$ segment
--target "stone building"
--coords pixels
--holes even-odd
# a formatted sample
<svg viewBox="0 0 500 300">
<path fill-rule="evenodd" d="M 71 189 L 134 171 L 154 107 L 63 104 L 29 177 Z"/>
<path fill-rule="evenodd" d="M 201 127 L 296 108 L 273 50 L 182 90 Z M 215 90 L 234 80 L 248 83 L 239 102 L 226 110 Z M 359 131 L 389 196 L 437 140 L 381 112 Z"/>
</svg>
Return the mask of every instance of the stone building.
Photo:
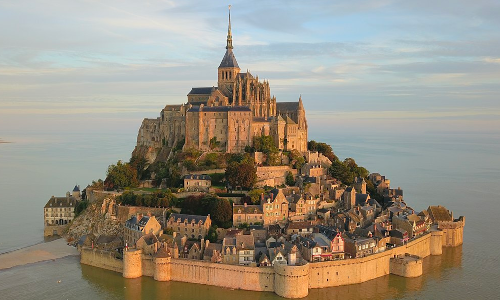
<svg viewBox="0 0 500 300">
<path fill-rule="evenodd" d="M 182 235 L 185 235 L 190 238 L 202 239 L 206 236 L 211 225 L 210 215 L 204 216 L 194 215 L 180 214 L 174 213 L 170 215 L 170 216 L 166 225 L 167 228 L 172 230 Z"/>
<path fill-rule="evenodd" d="M 233 202 L 233 226 L 237 227 L 241 224 L 245 223 L 249 225 L 259 224 L 263 224 L 264 220 L 263 219 L 263 213 L 261 205 L 248 205 L 245 203 L 242 205 L 235 205 Z"/>
<path fill-rule="evenodd" d="M 185 175 L 183 179 L 184 183 L 184 189 L 189 192 L 208 192 L 211 186 L 211 180 L 210 176 L 206 175 L 187 174 L 189 175 Z"/>
<path fill-rule="evenodd" d="M 281 189 L 273 189 L 269 194 L 262 197 L 261 204 L 263 213 L 264 225 L 267 225 L 279 223 L 286 223 L 288 219 L 289 211 L 288 209 L 289 205 L 287 200 Z"/>
<path fill-rule="evenodd" d="M 159 149 L 169 149 L 184 144 L 183 148 L 194 148 L 204 151 L 242 152 L 246 146 L 252 146 L 253 136 L 270 135 L 278 148 L 287 151 L 295 149 L 303 153 L 307 151 L 307 122 L 301 97 L 295 102 L 276 102 L 276 98 L 271 94 L 269 81 L 259 81 L 258 76 L 254 76 L 248 71 L 242 73 L 233 51 L 231 24 L 229 17 L 228 33 L 226 43 L 226 51 L 217 71 L 217 85 L 210 87 L 193 87 L 187 96 L 187 103 L 179 105 L 168 105 L 160 112 L 160 117 L 153 119 L 144 119 L 138 133 L 136 150 L 141 152 L 151 161 L 155 160 L 159 155 L 167 155 Z"/>
<path fill-rule="evenodd" d="M 75 208 L 77 203 L 77 199 L 68 193 L 66 197 L 56 197 L 52 196 L 48 201 L 44 207 L 44 222 L 45 226 L 52 225 L 65 225 L 72 221 L 75 216 Z"/>
<path fill-rule="evenodd" d="M 141 237 L 145 235 L 150 234 L 158 235 L 161 231 L 161 226 L 154 216 L 144 216 L 141 214 L 136 215 L 138 216 L 133 216 L 125 222 L 124 227 L 123 233 L 124 243 L 129 247 L 135 247 L 136 243 Z"/>
</svg>

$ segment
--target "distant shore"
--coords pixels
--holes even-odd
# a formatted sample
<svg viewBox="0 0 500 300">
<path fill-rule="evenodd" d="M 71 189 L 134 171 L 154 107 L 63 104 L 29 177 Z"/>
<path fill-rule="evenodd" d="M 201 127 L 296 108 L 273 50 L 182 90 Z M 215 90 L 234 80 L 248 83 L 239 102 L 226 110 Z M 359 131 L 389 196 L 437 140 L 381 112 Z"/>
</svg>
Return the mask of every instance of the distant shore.
<svg viewBox="0 0 500 300">
<path fill-rule="evenodd" d="M 42 243 L 27 247 L 0 255 L 0 270 L 6 269 L 14 267 L 38 262 L 57 259 L 69 256 L 79 255 L 79 253 L 75 247 L 67 245 L 66 240 L 62 238 L 50 242 Z"/>
</svg>

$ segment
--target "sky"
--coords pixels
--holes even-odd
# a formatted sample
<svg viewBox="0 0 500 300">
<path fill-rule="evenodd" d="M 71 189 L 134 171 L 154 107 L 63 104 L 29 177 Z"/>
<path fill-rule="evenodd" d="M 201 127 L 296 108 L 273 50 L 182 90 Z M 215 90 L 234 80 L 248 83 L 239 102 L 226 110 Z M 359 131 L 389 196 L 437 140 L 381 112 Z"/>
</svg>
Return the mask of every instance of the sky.
<svg viewBox="0 0 500 300">
<path fill-rule="evenodd" d="M 296 101 L 301 94 L 308 115 L 309 125 L 319 131 L 384 130 L 389 134 L 399 130 L 457 132 L 500 132 L 500 2 L 483 0 L 421 1 L 374 0 L 366 1 L 226 1 L 28 0 L 0 0 L 0 139 L 30 130 L 99 132 L 104 126 L 110 130 L 136 131 L 143 117 L 155 118 L 166 104 L 184 103 L 191 87 L 217 85 L 217 68 L 225 52 L 229 3 L 231 7 L 234 52 L 241 69 L 270 81 L 271 91 L 279 101 Z"/>
</svg>

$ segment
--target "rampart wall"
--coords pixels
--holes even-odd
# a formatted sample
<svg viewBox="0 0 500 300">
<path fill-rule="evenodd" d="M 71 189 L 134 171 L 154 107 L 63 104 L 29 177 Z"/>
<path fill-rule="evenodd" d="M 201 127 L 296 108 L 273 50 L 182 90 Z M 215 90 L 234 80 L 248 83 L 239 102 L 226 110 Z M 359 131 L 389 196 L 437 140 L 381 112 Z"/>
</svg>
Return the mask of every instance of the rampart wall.
<svg viewBox="0 0 500 300">
<path fill-rule="evenodd" d="M 119 259 L 115 258 L 115 254 L 113 252 L 83 247 L 80 252 L 81 255 L 80 260 L 81 263 L 84 264 L 105 269 L 121 273 L 123 273 L 123 261 Z"/>
<path fill-rule="evenodd" d="M 90 265 L 122 273 L 125 278 L 136 278 L 142 276 L 149 276 L 161 281 L 176 281 L 211 285 L 229 288 L 256 291 L 273 291 L 284 298 L 301 298 L 307 296 L 308 289 L 339 286 L 360 283 L 390 274 L 408 277 L 414 277 L 422 275 L 422 258 L 432 255 L 441 255 L 443 245 L 443 231 L 433 231 L 404 245 L 379 253 L 360 258 L 306 264 L 301 266 L 287 266 L 277 265 L 273 267 L 248 267 L 213 263 L 201 261 L 168 258 L 155 258 L 149 255 L 144 255 L 141 250 L 131 250 L 124 252 L 123 262 L 107 252 L 93 249 L 82 249 L 81 263 Z"/>
</svg>

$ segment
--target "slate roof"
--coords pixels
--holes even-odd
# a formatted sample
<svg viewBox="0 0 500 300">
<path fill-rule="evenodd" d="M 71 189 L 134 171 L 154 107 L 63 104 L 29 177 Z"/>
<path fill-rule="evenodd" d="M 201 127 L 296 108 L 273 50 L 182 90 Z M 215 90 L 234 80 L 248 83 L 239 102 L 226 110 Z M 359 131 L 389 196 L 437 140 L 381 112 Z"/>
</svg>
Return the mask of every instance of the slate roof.
<svg viewBox="0 0 500 300">
<path fill-rule="evenodd" d="M 199 111 L 206 112 L 219 112 L 240 111 L 246 111 L 250 112 L 251 110 L 249 107 L 245 106 L 205 106 L 201 108 L 200 106 L 193 106 L 187 111 L 190 112 L 201 112 Z"/>
<path fill-rule="evenodd" d="M 210 176 L 206 175 L 189 174 L 184 176 L 184 179 L 188 179 L 203 180 L 211 180 Z"/>
<path fill-rule="evenodd" d="M 234 205 L 233 208 L 233 214 L 262 214 L 263 212 L 260 206 L 261 205 L 246 205 L 248 206 L 240 205 Z M 241 210 L 241 212 L 237 212 L 240 210 Z"/>
<path fill-rule="evenodd" d="M 176 223 L 179 218 L 181 223 L 186 221 L 189 223 L 193 222 L 197 224 L 197 223 L 201 222 L 201 224 L 205 224 L 203 223 L 207 220 L 208 216 L 193 215 L 183 214 L 172 213 L 169 218 L 169 220 L 173 218 Z"/>
<path fill-rule="evenodd" d="M 299 102 L 298 101 L 296 102 L 277 102 L 276 105 L 276 110 L 279 112 L 289 112 L 298 110 L 299 106 Z"/>
<path fill-rule="evenodd" d="M 76 184 L 73 190 L 73 192 L 79 192 L 80 190 L 79 186 L 77 185 Z"/>
<path fill-rule="evenodd" d="M 72 197 L 56 197 L 52 196 L 48 201 L 44 207 L 44 208 L 59 207 L 75 207 L 77 202 L 76 198 Z"/>
<path fill-rule="evenodd" d="M 220 68 L 228 68 L 232 67 L 239 68 L 239 67 L 233 52 L 232 49 L 227 49 L 225 54 L 223 58 L 219 67 Z"/>
<path fill-rule="evenodd" d="M 187 94 L 190 95 L 209 95 L 219 87 L 193 87 L 189 93 Z"/>
</svg>

